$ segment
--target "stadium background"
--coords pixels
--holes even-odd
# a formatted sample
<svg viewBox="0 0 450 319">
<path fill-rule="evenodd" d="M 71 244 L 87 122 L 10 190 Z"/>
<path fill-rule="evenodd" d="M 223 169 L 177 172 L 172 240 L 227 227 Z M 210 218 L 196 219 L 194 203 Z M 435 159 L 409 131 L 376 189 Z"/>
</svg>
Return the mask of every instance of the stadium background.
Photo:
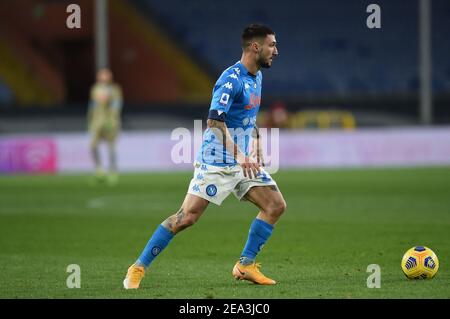
<svg viewBox="0 0 450 319">
<path fill-rule="evenodd" d="M 88 186 L 86 174 L 92 173 L 86 128 L 86 114 L 90 87 L 95 80 L 96 54 L 96 1 L 21 0 L 0 2 L 0 174 L 0 217 L 2 221 L 2 297 L 49 297 L 124 296 L 117 285 L 104 282 L 118 280 L 151 231 L 163 217 L 176 209 L 188 184 L 192 163 L 176 164 L 171 161 L 172 130 L 178 127 L 194 128 L 194 119 L 205 120 L 213 85 L 220 72 L 240 58 L 239 36 L 249 22 L 265 23 L 275 30 L 280 54 L 270 70 L 265 70 L 260 122 L 261 127 L 280 127 L 280 174 L 274 175 L 288 199 L 289 223 L 279 225 L 290 244 L 275 238 L 265 255 L 286 258 L 281 280 L 288 280 L 290 271 L 312 273 L 309 279 L 298 277 L 305 290 L 293 285 L 268 295 L 245 287 L 241 296 L 235 288 L 200 284 L 203 278 L 194 278 L 192 291 L 163 279 L 165 289 L 159 292 L 145 290 L 139 297 L 328 297 L 449 297 L 449 273 L 444 265 L 437 280 L 410 290 L 400 278 L 398 263 L 404 250 L 416 244 L 430 245 L 444 261 L 450 254 L 448 246 L 450 158 L 450 3 L 446 0 L 418 1 L 383 0 L 373 1 L 245 1 L 121 0 L 103 1 L 107 6 L 107 62 L 124 91 L 123 132 L 119 141 L 119 170 L 126 173 L 115 188 Z M 217 280 L 228 280 L 227 256 L 233 259 L 241 242 L 227 234 L 221 239 L 216 236 L 218 222 L 245 235 L 252 207 L 242 208 L 230 200 L 222 208 L 211 208 L 211 216 L 191 239 L 199 248 L 192 254 L 199 260 L 213 260 L 210 271 L 223 268 Z M 365 266 L 378 260 L 386 265 L 390 290 L 378 292 L 365 288 Z M 67 292 L 64 265 L 80 262 L 91 276 L 86 290 Z M 192 272 L 196 264 L 186 252 L 191 244 L 184 234 L 162 265 L 185 260 Z M 26 257 L 31 255 L 46 282 L 43 289 L 24 273 L 6 266 L 11 263 L 28 265 Z M 81 6 L 81 29 L 66 28 L 67 7 L 71 2 Z M 373 2 L 381 7 L 381 29 L 368 29 L 366 7 Z M 422 4 L 430 4 L 430 32 L 421 39 Z M 112 246 L 102 260 L 97 254 L 126 233 L 127 238 Z M 96 265 L 107 263 L 108 279 L 102 280 Z M 211 242 L 222 248 L 223 256 L 203 243 Z M 426 65 L 423 52 L 430 52 L 430 69 Z M 307 270 L 305 257 L 314 263 L 314 270 Z M 348 249 L 341 257 L 335 256 L 335 250 Z M 156 269 L 155 276 L 164 277 L 166 272 Z M 99 246 L 89 246 L 95 235 Z M 324 264 L 341 261 L 329 269 Z M 131 227 L 131 236 L 120 226 Z M 58 273 L 55 280 L 50 269 Z M 326 238 L 337 238 L 331 244 Z"/>
</svg>

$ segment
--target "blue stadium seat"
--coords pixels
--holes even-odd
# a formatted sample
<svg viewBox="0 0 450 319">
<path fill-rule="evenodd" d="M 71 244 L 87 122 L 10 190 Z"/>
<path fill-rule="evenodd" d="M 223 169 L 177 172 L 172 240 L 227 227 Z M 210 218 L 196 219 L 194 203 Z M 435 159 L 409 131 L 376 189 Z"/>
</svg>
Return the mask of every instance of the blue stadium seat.
<svg viewBox="0 0 450 319">
<path fill-rule="evenodd" d="M 9 88 L 3 81 L 0 77 L 0 107 L 6 107 L 12 104 L 14 98 L 13 94 Z"/>
<path fill-rule="evenodd" d="M 280 0 L 273 2 L 255 0 L 237 1 L 221 1 L 199 0 L 194 1 L 176 0 L 140 0 L 143 4 L 169 26 L 179 41 L 191 48 L 194 53 L 209 64 L 218 73 L 240 57 L 239 37 L 244 26 L 251 22 L 266 23 L 276 31 L 279 44 L 280 57 L 270 72 L 264 72 L 264 95 L 278 94 L 291 95 L 307 93 L 326 93 L 351 94 L 355 92 L 362 93 L 400 93 L 416 91 L 418 87 L 418 16 L 418 1 L 390 0 L 379 0 L 375 2 L 382 8 L 382 29 L 372 29 L 366 28 L 366 6 L 370 3 L 358 0 L 337 1 L 333 0 L 301 1 Z M 433 0 L 433 88 L 439 92 L 450 91 L 450 43 L 447 38 L 450 31 L 450 2 L 446 0 Z"/>
</svg>

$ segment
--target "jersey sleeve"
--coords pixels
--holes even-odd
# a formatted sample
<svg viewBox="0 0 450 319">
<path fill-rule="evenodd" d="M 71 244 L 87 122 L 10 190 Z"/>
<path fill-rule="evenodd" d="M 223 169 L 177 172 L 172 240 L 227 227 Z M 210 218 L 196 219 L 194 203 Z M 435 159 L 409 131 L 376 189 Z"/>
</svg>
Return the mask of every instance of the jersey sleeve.
<svg viewBox="0 0 450 319">
<path fill-rule="evenodd" d="M 213 88 L 213 92 L 211 104 L 209 114 L 207 118 L 221 121 L 225 121 L 226 116 L 234 100 L 238 97 L 241 92 L 241 84 L 238 77 L 235 73 L 224 73 L 218 80 Z"/>
</svg>

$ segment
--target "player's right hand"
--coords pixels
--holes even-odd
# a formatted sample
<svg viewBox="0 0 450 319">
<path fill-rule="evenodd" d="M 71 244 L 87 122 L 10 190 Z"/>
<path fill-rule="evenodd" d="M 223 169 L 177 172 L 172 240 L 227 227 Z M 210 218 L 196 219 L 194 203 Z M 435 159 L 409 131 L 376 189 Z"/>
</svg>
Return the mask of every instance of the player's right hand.
<svg viewBox="0 0 450 319">
<path fill-rule="evenodd" d="M 260 174 L 260 164 L 256 162 L 252 159 L 246 156 L 243 160 L 239 161 L 238 162 L 241 167 L 242 167 L 243 171 L 244 177 L 247 177 L 251 179 L 256 177 L 259 172 Z M 253 178 L 252 176 L 253 173 Z"/>
</svg>

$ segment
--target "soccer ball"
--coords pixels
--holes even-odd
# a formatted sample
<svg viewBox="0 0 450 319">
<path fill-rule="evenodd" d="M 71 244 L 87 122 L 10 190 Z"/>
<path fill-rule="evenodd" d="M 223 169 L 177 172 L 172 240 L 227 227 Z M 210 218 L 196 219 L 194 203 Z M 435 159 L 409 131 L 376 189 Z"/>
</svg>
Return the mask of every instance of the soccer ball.
<svg viewBox="0 0 450 319">
<path fill-rule="evenodd" d="M 402 259 L 401 266 L 403 271 L 407 278 L 412 279 L 431 279 L 435 276 L 437 272 L 439 267 L 439 263 L 438 258 L 432 250 L 427 247 L 423 246 L 416 246 L 409 249 L 404 255 Z"/>
</svg>

